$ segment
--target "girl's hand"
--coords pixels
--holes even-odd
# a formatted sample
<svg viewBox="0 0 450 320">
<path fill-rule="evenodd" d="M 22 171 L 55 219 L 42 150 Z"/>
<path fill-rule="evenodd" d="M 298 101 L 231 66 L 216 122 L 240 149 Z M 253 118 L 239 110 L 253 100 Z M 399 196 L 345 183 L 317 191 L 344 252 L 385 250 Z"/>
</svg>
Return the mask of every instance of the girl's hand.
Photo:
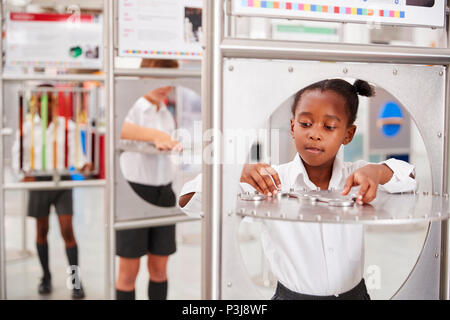
<svg viewBox="0 0 450 320">
<path fill-rule="evenodd" d="M 277 188 L 281 187 L 281 183 L 278 174 L 269 164 L 261 163 L 255 164 L 245 164 L 242 171 L 240 182 L 248 183 L 256 189 L 260 193 L 269 196 L 278 192 Z"/>
<path fill-rule="evenodd" d="M 173 140 L 170 135 L 164 133 L 160 133 L 154 140 L 154 143 L 156 148 L 161 151 L 167 151 L 171 150 L 180 151 L 182 150 L 181 144 L 176 140 Z"/>
<path fill-rule="evenodd" d="M 377 193 L 377 189 L 379 184 L 383 184 L 389 181 L 392 177 L 393 173 L 391 169 L 384 164 L 379 165 L 377 164 L 369 164 L 357 170 L 350 175 L 347 179 L 343 190 L 341 195 L 347 195 L 350 191 L 352 187 L 356 186 L 360 186 L 356 199 L 356 202 L 359 204 L 369 203 L 375 199 Z"/>
</svg>

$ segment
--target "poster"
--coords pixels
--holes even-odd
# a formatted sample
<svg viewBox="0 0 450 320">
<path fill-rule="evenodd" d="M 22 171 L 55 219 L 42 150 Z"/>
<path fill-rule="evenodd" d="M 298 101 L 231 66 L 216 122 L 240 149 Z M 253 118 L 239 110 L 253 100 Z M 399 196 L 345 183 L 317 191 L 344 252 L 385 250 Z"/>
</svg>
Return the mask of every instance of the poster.
<svg viewBox="0 0 450 320">
<path fill-rule="evenodd" d="M 202 23 L 202 0 L 119 0 L 119 56 L 130 56 L 151 58 L 190 59 L 201 59 Z"/>
<path fill-rule="evenodd" d="M 377 23 L 391 25 L 402 25 L 419 26 L 440 27 L 444 27 L 445 9 L 445 0 L 348 0 L 344 1 L 340 0 L 315 0 L 271 1 L 249 0 L 233 0 L 233 14 L 238 15 L 245 15 L 275 17 L 286 17 L 304 19 L 348 22 L 371 23 Z"/>
<path fill-rule="evenodd" d="M 49 13 L 43 14 L 10 12 L 6 24 L 6 64 L 10 66 L 43 67 L 102 69 L 102 17 L 95 15 L 57 14 Z"/>
</svg>

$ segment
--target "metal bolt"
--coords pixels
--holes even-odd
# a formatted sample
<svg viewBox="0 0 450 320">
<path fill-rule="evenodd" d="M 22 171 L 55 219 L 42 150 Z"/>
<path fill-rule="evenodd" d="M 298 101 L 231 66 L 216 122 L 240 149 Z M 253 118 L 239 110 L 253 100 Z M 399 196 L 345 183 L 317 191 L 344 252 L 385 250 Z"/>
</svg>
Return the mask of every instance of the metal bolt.
<svg viewBox="0 0 450 320">
<path fill-rule="evenodd" d="M 437 252 L 435 255 L 435 258 L 439 258 L 439 254 Z"/>
<path fill-rule="evenodd" d="M 291 65 L 288 69 L 289 72 L 292 73 L 294 69 L 293 68 Z"/>
<path fill-rule="evenodd" d="M 228 67 L 229 71 L 233 71 L 234 69 L 235 68 L 231 65 Z"/>
<path fill-rule="evenodd" d="M 230 287 L 228 288 L 232 287 L 232 282 L 228 282 L 227 285 L 227 287 Z"/>
<path fill-rule="evenodd" d="M 398 70 L 394 68 L 393 71 L 393 75 L 397 75 L 398 74 Z"/>
<path fill-rule="evenodd" d="M 442 136 L 442 132 L 438 132 L 437 135 L 440 139 Z"/>
<path fill-rule="evenodd" d="M 348 73 L 348 69 L 346 68 L 344 68 L 343 71 L 344 74 L 347 74 Z"/>
<path fill-rule="evenodd" d="M 441 76 L 443 76 L 444 72 L 442 71 L 440 71 L 439 74 Z"/>
</svg>

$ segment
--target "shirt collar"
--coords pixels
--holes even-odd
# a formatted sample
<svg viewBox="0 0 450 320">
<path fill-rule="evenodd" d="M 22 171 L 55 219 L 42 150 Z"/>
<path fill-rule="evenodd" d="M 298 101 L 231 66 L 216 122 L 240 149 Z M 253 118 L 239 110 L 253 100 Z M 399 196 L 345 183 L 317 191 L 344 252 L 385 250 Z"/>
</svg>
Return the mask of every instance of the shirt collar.
<svg viewBox="0 0 450 320">
<path fill-rule="evenodd" d="M 310 180 L 307 173 L 302 160 L 297 152 L 290 164 L 288 172 L 289 172 L 289 187 L 296 187 L 298 179 L 302 177 L 305 184 L 311 189 L 316 189 L 317 187 Z M 329 188 L 338 188 L 343 175 L 342 171 L 344 168 L 343 161 L 338 153 L 333 164 L 332 176 L 329 184 Z"/>
<path fill-rule="evenodd" d="M 144 106 L 146 111 L 147 110 L 150 109 L 156 112 L 163 111 L 167 108 L 165 104 L 161 102 L 159 110 L 158 111 L 156 105 L 152 103 L 143 97 L 140 97 L 141 102 Z"/>
</svg>

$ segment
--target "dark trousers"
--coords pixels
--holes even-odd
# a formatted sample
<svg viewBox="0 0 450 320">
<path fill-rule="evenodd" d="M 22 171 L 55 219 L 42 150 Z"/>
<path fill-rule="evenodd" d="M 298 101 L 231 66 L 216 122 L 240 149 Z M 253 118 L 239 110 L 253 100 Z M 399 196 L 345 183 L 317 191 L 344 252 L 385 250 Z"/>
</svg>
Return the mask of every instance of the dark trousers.
<svg viewBox="0 0 450 320">
<path fill-rule="evenodd" d="M 327 296 L 320 296 L 308 295 L 299 293 L 292 291 L 284 286 L 278 281 L 276 291 L 271 300 L 370 300 L 370 297 L 367 291 L 364 280 L 363 278 L 360 283 L 352 289 L 336 296 L 335 295 Z"/>
</svg>

